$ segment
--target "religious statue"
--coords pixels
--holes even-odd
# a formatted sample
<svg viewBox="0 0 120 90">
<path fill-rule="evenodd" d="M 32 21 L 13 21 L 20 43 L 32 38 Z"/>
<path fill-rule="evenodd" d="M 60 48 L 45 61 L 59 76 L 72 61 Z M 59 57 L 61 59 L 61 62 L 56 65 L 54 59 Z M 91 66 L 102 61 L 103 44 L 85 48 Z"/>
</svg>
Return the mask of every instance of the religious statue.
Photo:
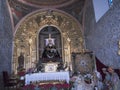
<svg viewBox="0 0 120 90">
<path fill-rule="evenodd" d="M 110 74 L 110 82 L 108 83 L 109 85 L 109 90 L 118 90 L 119 88 L 118 89 L 119 85 L 119 77 L 112 67 L 108 67 L 108 71 Z"/>
<path fill-rule="evenodd" d="M 57 50 L 55 44 L 54 39 L 53 37 L 52 39 L 50 34 L 48 39 L 46 39 L 46 45 L 42 55 L 42 59 L 43 58 L 47 61 L 51 61 L 52 59 L 53 62 L 58 60 L 56 59 L 61 57 L 60 56 Z"/>
<path fill-rule="evenodd" d="M 20 53 L 20 56 L 18 58 L 18 64 L 19 66 L 18 67 L 19 69 L 24 67 L 24 57 L 23 53 Z"/>
<path fill-rule="evenodd" d="M 107 70 L 107 68 L 103 68 L 102 70 L 105 75 L 105 77 L 103 81 L 104 85 L 104 90 L 108 90 L 109 88 L 110 78 L 110 74 Z"/>
<path fill-rule="evenodd" d="M 41 64 L 37 66 L 37 72 L 43 72 L 43 65 Z"/>
<path fill-rule="evenodd" d="M 60 57 L 58 51 L 57 51 L 55 46 L 54 45 L 52 46 L 48 46 L 50 45 L 46 46 L 43 53 L 42 58 L 51 58 Z"/>
<path fill-rule="evenodd" d="M 79 75 L 75 81 L 74 85 L 75 89 L 76 90 L 84 90 L 85 88 L 85 84 L 84 79 L 82 75 Z"/>
<path fill-rule="evenodd" d="M 61 62 L 58 64 L 57 71 L 64 71 L 68 66 L 66 61 L 66 65 L 65 65 L 62 63 L 64 62 Z"/>
</svg>

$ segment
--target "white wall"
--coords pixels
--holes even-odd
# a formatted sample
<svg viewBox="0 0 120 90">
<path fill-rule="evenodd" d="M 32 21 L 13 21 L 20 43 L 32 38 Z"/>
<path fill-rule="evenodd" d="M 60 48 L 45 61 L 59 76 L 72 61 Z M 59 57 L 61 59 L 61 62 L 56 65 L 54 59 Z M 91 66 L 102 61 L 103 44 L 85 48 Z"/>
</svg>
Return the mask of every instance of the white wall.
<svg viewBox="0 0 120 90">
<path fill-rule="evenodd" d="M 94 11 L 95 13 L 96 23 L 106 12 L 106 10 L 107 12 L 109 8 L 108 1 L 109 0 L 93 0 Z"/>
</svg>

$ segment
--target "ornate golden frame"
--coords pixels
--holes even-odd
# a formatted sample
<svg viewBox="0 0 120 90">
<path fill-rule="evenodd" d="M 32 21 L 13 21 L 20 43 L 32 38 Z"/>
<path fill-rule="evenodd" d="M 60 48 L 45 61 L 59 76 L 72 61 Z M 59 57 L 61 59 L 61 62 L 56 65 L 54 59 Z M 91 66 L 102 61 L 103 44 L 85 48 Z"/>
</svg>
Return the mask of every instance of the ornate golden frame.
<svg viewBox="0 0 120 90">
<path fill-rule="evenodd" d="M 32 67 L 35 66 L 36 62 L 38 62 L 38 34 L 42 28 L 49 25 L 58 28 L 58 31 L 59 29 L 61 33 L 62 47 L 63 47 L 62 49 L 63 55 L 62 55 L 64 62 L 69 62 L 67 63 L 71 64 L 71 52 L 78 52 L 82 50 L 83 50 L 84 46 L 84 41 L 82 33 L 82 29 L 78 23 L 73 17 L 68 14 L 65 13 L 58 10 L 50 10 L 46 9 L 48 10 L 43 10 L 35 12 L 27 16 L 19 25 L 16 31 L 14 38 L 14 43 L 13 47 L 14 49 L 13 54 L 13 58 L 14 64 L 13 69 L 16 70 L 18 65 L 18 63 L 17 59 L 20 54 L 20 52 L 22 52 L 24 53 L 25 61 L 25 66 L 23 66 L 27 69 Z"/>
</svg>

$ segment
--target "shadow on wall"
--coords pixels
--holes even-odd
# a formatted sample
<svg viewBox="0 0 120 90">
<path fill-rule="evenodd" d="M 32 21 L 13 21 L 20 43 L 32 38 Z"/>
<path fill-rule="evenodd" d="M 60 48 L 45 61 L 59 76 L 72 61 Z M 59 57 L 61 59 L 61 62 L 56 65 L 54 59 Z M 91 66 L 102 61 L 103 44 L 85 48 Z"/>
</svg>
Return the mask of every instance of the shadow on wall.
<svg viewBox="0 0 120 90">
<path fill-rule="evenodd" d="M 0 72 L 0 90 L 4 90 L 3 85 L 3 81 L 2 72 Z"/>
</svg>

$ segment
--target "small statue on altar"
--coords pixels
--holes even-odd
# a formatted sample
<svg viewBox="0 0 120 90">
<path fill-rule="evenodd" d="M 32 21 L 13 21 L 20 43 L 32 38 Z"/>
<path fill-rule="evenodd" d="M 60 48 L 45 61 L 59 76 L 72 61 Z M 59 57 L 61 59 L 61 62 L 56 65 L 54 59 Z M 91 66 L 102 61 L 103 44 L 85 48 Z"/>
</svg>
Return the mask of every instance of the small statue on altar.
<svg viewBox="0 0 120 90">
<path fill-rule="evenodd" d="M 66 65 L 64 66 L 63 62 L 60 62 L 58 65 L 57 70 L 59 71 L 63 71 L 68 67 L 66 62 Z"/>
<path fill-rule="evenodd" d="M 43 72 L 43 65 L 41 64 L 37 66 L 37 72 Z"/>
</svg>

